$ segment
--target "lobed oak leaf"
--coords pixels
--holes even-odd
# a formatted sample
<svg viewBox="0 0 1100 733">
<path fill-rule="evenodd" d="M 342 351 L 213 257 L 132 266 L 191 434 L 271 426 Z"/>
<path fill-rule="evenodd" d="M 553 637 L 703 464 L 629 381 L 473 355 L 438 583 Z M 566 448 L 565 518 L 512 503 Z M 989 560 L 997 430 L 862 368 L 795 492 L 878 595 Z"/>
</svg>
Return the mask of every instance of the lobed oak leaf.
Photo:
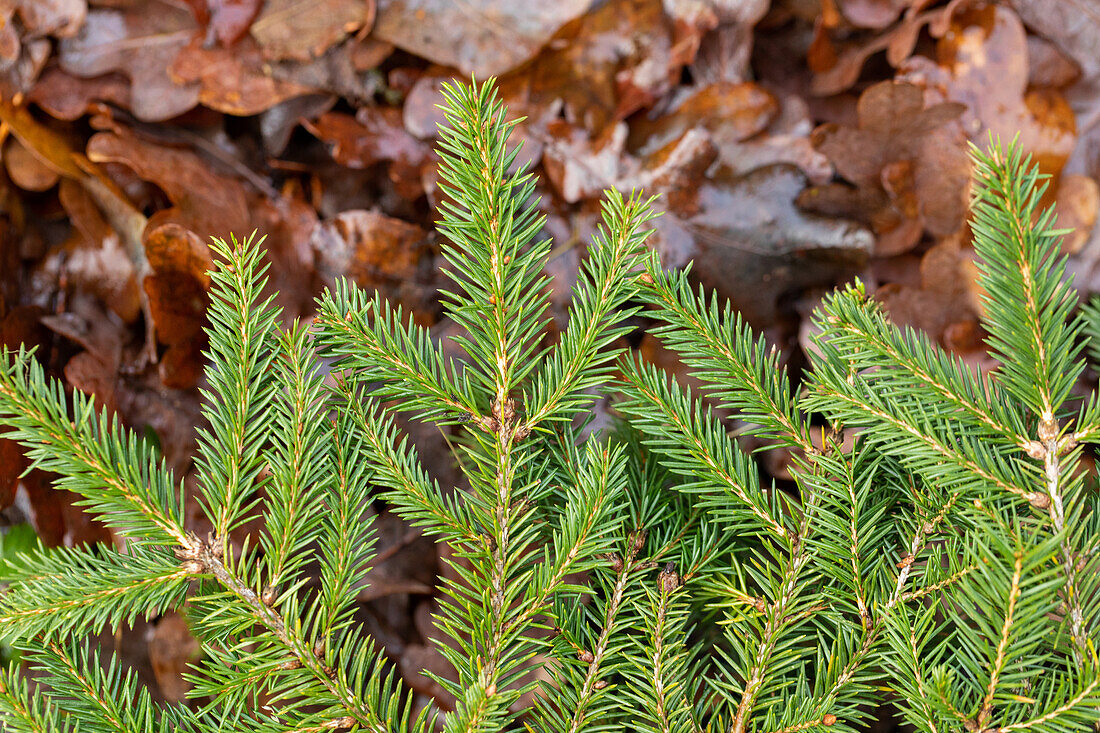
<svg viewBox="0 0 1100 733">
<path fill-rule="evenodd" d="M 253 39 L 246 37 L 231 48 L 217 46 L 208 47 L 197 37 L 179 52 L 169 69 L 169 73 L 176 82 L 184 85 L 199 84 L 199 102 L 209 108 L 232 115 L 247 116 L 258 114 L 288 99 L 311 92 L 312 88 L 286 79 L 276 78 L 270 66 L 263 60 L 260 48 Z"/>
<path fill-rule="evenodd" d="M 117 72 L 112 72 L 88 79 L 82 79 L 57 67 L 51 67 L 44 72 L 28 95 L 28 99 L 52 117 L 62 120 L 73 121 L 89 113 L 97 102 L 106 102 L 125 108 L 130 108 L 130 83 L 125 76 Z"/>
<path fill-rule="evenodd" d="M 78 34 L 62 41 L 59 53 L 60 67 L 72 75 L 88 78 L 115 71 L 125 74 L 131 81 L 130 109 L 137 118 L 144 121 L 162 121 L 179 115 L 195 106 L 199 98 L 199 88 L 196 84 L 180 85 L 171 79 L 168 70 L 176 56 L 199 31 L 192 12 L 164 0 L 151 0 L 142 3 L 129 0 L 114 7 L 92 8 Z"/>
<path fill-rule="evenodd" d="M 116 124 L 113 131 L 95 133 L 87 144 L 87 156 L 95 163 L 122 163 L 144 180 L 154 183 L 164 191 L 173 206 L 150 217 L 146 229 L 147 233 L 166 223 L 176 223 L 202 237 L 228 237 L 230 233 L 251 231 L 249 211 L 243 185 L 235 179 L 214 172 L 206 162 L 190 150 L 159 145 L 144 139 L 128 128 Z"/>
<path fill-rule="evenodd" d="M 261 48 L 265 58 L 274 61 L 291 60 L 306 61 L 320 56 L 351 33 L 371 30 L 375 16 L 375 0 L 265 0 L 261 11 L 252 22 L 249 31 Z"/>
<path fill-rule="evenodd" d="M 881 255 L 899 254 L 916 245 L 924 229 L 942 237 L 959 229 L 965 214 L 965 193 L 969 178 L 969 167 L 961 134 L 948 126 L 964 112 L 964 106 L 954 103 L 941 103 L 925 108 L 923 91 L 909 83 L 881 82 L 864 91 L 857 106 L 858 123 L 856 127 L 826 124 L 814 131 L 814 146 L 829 158 L 839 175 L 856 186 L 858 193 L 848 197 L 853 207 L 838 206 L 844 197 L 835 186 L 829 195 L 815 190 L 802 195 L 799 203 L 823 214 L 828 204 L 834 213 L 849 215 L 872 225 L 879 240 L 875 251 Z"/>
<path fill-rule="evenodd" d="M 562 0 L 550 3 L 516 3 L 509 0 L 475 0 L 458 4 L 439 0 L 379 0 L 373 35 L 402 49 L 438 64 L 458 68 L 464 76 L 483 78 L 504 74 L 534 57 L 566 23 L 579 17 L 591 7 L 593 0 Z"/>
</svg>

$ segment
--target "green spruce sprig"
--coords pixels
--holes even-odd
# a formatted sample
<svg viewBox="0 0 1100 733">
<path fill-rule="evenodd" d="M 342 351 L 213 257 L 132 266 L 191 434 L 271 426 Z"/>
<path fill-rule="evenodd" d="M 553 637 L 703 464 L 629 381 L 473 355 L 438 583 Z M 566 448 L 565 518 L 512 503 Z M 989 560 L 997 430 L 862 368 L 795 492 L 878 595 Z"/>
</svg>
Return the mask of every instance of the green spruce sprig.
<svg viewBox="0 0 1100 733">
<path fill-rule="evenodd" d="M 898 328 L 858 282 L 826 298 L 814 319 L 817 334 L 804 389 L 796 390 L 779 357 L 729 306 L 692 286 L 687 273 L 667 272 L 645 246 L 649 200 L 610 192 L 557 342 L 547 339 L 550 242 L 543 240 L 533 181 L 506 140 L 512 125 L 491 83 L 448 86 L 441 149 L 443 253 L 452 287 L 442 300 L 459 333 L 450 352 L 397 307 L 346 282 L 321 296 L 314 325 L 282 327 L 265 285 L 258 242 L 216 242 L 204 417 L 196 463 L 199 504 L 212 531 L 199 536 L 185 522 L 183 488 L 147 443 L 47 376 L 29 352 L 5 352 L 0 363 L 0 410 L 7 432 L 114 531 L 118 546 L 29 551 L 11 563 L 0 605 L 0 638 L 22 648 L 36 679 L 32 688 L 17 668 L 0 677 L 0 717 L 13 730 L 500 731 L 524 728 L 542 733 L 621 730 L 778 733 L 863 728 L 878 702 L 893 702 L 905 722 L 922 731 L 1090 731 L 1100 720 L 1100 502 L 1083 478 L 1082 444 L 1100 440 L 1099 401 L 1073 397 L 1083 368 L 1081 334 L 1100 334 L 1098 307 L 1079 316 L 1050 213 L 1036 214 L 1042 183 L 1015 146 L 975 154 L 974 247 L 981 263 L 985 329 L 1001 367 L 982 376 L 919 333 Z M 456 702 L 453 709 L 418 704 L 356 617 L 358 591 L 367 583 L 376 543 L 367 508 L 378 501 L 449 548 L 451 571 L 441 583 L 435 642 L 454 673 L 435 680 Z M 159 706 L 117 659 L 98 650 L 93 634 L 181 608 L 203 650 L 191 668 L 190 703 Z M 400 413 L 448 431 L 462 476 L 457 487 L 434 480 L 396 420 Z M 624 350 L 622 339 L 641 314 L 702 384 L 695 392 Z M 750 444 L 789 455 L 790 485 L 764 481 Z M 589 409 L 609 399 L 621 422 L 609 435 L 590 431 Z"/>
</svg>

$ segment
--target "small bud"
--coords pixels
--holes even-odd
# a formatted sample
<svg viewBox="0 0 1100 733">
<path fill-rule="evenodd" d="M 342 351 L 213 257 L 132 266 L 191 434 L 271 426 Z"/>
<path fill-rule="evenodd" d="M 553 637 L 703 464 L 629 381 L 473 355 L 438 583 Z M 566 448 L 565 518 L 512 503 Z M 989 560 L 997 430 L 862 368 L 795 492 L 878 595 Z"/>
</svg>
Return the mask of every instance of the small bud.
<svg viewBox="0 0 1100 733">
<path fill-rule="evenodd" d="M 903 569 L 908 567 L 914 563 L 915 559 L 914 555 L 910 554 L 906 554 L 896 565 L 899 569 Z"/>
<path fill-rule="evenodd" d="M 587 664 L 591 664 L 595 660 L 594 656 L 589 650 L 582 649 L 577 652 L 578 659 L 583 662 Z"/>
<path fill-rule="evenodd" d="M 674 563 L 669 562 L 659 576 L 659 586 L 662 592 L 666 593 L 670 593 L 676 590 L 680 585 L 680 578 L 676 572 Z"/>
<path fill-rule="evenodd" d="M 834 725 L 837 721 L 837 717 L 835 715 L 830 713 L 825 715 L 822 720 L 822 724 L 826 726 L 830 726 Z"/>
<path fill-rule="evenodd" d="M 494 683 L 485 688 L 485 693 L 487 697 L 494 696 L 497 691 L 496 684 Z"/>
<path fill-rule="evenodd" d="M 646 536 L 645 531 L 641 529 L 638 529 L 630 534 L 628 539 L 629 545 L 629 549 L 632 555 L 639 553 L 644 548 Z"/>
<path fill-rule="evenodd" d="M 1044 492 L 1034 492 L 1027 495 L 1026 497 L 1031 505 L 1037 509 L 1049 509 L 1051 502 L 1050 496 Z"/>
<path fill-rule="evenodd" d="M 600 679 L 596 681 L 593 686 L 595 690 L 601 690 L 605 689 L 608 685 L 608 681 Z"/>
<path fill-rule="evenodd" d="M 620 556 L 616 553 L 608 553 L 607 559 L 612 570 L 617 574 L 621 573 L 624 568 L 624 564 Z"/>
<path fill-rule="evenodd" d="M 193 559 L 185 562 L 180 566 L 187 574 L 199 574 L 204 572 L 205 568 L 204 564 L 198 560 Z"/>
<path fill-rule="evenodd" d="M 274 586 L 268 585 L 263 590 L 260 597 L 265 606 L 271 606 L 276 602 L 277 592 Z"/>
<path fill-rule="evenodd" d="M 326 643 L 324 639 L 319 639 L 314 642 L 313 648 L 313 652 L 314 656 L 324 659 L 326 648 Z"/>
<path fill-rule="evenodd" d="M 1045 418 L 1040 421 L 1038 429 L 1038 433 L 1041 440 L 1046 441 L 1050 441 L 1057 437 L 1059 430 L 1057 422 L 1052 418 Z"/>
<path fill-rule="evenodd" d="M 648 272 L 643 272 L 639 277 L 640 281 L 647 284 L 653 284 L 653 279 Z"/>
<path fill-rule="evenodd" d="M 754 598 L 752 606 L 753 605 L 754 609 L 761 613 L 765 613 L 768 609 L 768 605 L 766 601 L 762 598 Z"/>
<path fill-rule="evenodd" d="M 277 669 L 286 671 L 293 670 L 297 669 L 301 667 L 301 662 L 297 659 L 290 659 L 286 661 L 277 665 Z"/>
<path fill-rule="evenodd" d="M 1023 448 L 1026 454 L 1030 457 L 1037 460 L 1041 460 L 1045 459 L 1047 455 L 1047 451 L 1044 445 L 1038 441 L 1028 441 L 1024 444 Z"/>
</svg>

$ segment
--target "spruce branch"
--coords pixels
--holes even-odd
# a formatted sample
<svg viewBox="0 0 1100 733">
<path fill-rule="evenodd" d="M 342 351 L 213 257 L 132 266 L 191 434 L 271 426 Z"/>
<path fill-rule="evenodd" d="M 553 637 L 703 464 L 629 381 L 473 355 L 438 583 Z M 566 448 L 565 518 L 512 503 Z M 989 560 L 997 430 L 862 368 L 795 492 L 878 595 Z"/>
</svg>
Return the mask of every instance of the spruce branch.
<svg viewBox="0 0 1100 733">
<path fill-rule="evenodd" d="M 429 478 L 407 436 L 400 436 L 389 411 L 372 405 L 366 406 L 358 393 L 347 381 L 341 381 L 336 385 L 342 397 L 341 409 L 350 419 L 362 441 L 364 460 L 371 470 L 371 480 L 378 486 L 386 490 L 380 495 L 392 504 L 399 515 L 426 529 L 429 533 L 439 535 L 451 542 L 480 543 L 486 529 L 480 525 L 469 509 L 457 497 L 448 499 L 435 481 Z"/>
<path fill-rule="evenodd" d="M 900 330 L 889 322 L 880 305 L 868 298 L 860 283 L 840 290 L 824 300 L 820 312 L 830 328 L 830 343 L 851 370 L 860 372 L 885 394 L 930 389 L 938 399 L 931 405 L 944 409 L 943 416 L 966 421 L 990 433 L 989 439 L 1010 441 L 1025 449 L 1030 439 L 1020 413 L 1013 409 L 1013 403 L 997 383 L 980 378 L 958 358 L 948 354 L 925 334 L 909 327 Z"/>
<path fill-rule="evenodd" d="M 317 538 L 323 515 L 320 493 L 312 489 L 333 474 L 327 450 L 333 439 L 325 414 L 328 409 L 322 377 L 315 367 L 315 356 L 307 344 L 307 330 L 296 323 L 279 337 L 274 360 L 276 391 L 272 412 L 271 444 L 263 453 L 270 473 L 264 519 L 267 531 L 262 539 L 268 587 L 276 588 L 288 581 L 293 581 L 310 555 L 306 548 Z"/>
<path fill-rule="evenodd" d="M 1036 209 L 1046 186 L 1042 176 L 1016 144 L 1004 150 L 999 140 L 991 139 L 989 153 L 972 146 L 976 184 L 972 205 L 972 226 L 985 308 L 984 322 L 990 334 L 989 342 L 1001 364 L 996 377 L 1016 398 L 1036 412 L 1040 422 L 1040 431 L 1053 432 L 1056 418 L 1083 366 L 1078 335 L 1083 327 L 1079 319 L 1069 319 L 1077 304 L 1076 292 L 1065 282 L 1065 260 L 1058 251 L 1062 231 L 1053 229 L 1053 207 L 1037 215 Z"/>
<path fill-rule="evenodd" d="M 326 645 L 336 632 L 344 629 L 351 620 L 354 609 L 353 592 L 363 581 L 368 571 L 371 558 L 375 556 L 376 536 L 373 522 L 363 517 L 368 503 L 371 474 L 366 457 L 366 441 L 350 411 L 341 410 L 334 422 L 331 441 L 328 450 L 332 474 L 326 478 L 324 498 L 326 506 L 325 518 L 319 530 L 321 593 L 314 634 L 316 644 Z"/>
<path fill-rule="evenodd" d="M 42 672 L 54 694 L 52 702 L 72 718 L 79 730 L 109 733 L 131 733 L 135 731 L 166 731 L 172 729 L 187 730 L 190 715 L 182 709 L 176 709 L 173 713 L 154 704 L 148 691 L 140 685 L 133 670 L 124 672 L 113 654 L 103 668 L 89 648 L 78 643 L 46 642 L 35 657 L 37 669 Z"/>
<path fill-rule="evenodd" d="M 809 455 L 816 452 L 810 436 L 808 423 L 791 391 L 786 370 L 779 365 L 779 353 L 761 338 L 756 338 L 739 314 L 732 314 L 728 302 L 720 307 L 716 293 L 708 301 L 702 290 L 695 291 L 688 281 L 688 271 L 665 272 L 654 252 L 646 261 L 647 283 L 642 292 L 644 299 L 655 307 L 653 315 L 660 323 L 653 331 L 694 370 L 692 374 L 708 385 L 711 393 L 720 400 L 721 406 L 735 409 L 749 425 L 750 432 L 799 448 Z"/>
<path fill-rule="evenodd" d="M 211 274 L 212 294 L 208 315 L 210 322 L 207 379 L 209 386 L 201 391 L 204 399 L 203 414 L 211 427 L 198 429 L 198 448 L 195 461 L 205 510 L 213 523 L 215 536 L 223 542 L 223 551 L 228 549 L 229 532 L 242 522 L 251 504 L 247 499 L 263 482 L 260 476 L 263 463 L 261 452 L 274 397 L 274 382 L 266 377 L 274 359 L 273 341 L 278 310 L 271 306 L 273 296 L 260 300 L 267 265 L 260 265 L 261 249 L 250 238 L 239 242 L 232 237 L 229 243 L 213 239 L 212 251 L 223 261 Z"/>
<path fill-rule="evenodd" d="M 557 346 L 532 375 L 530 393 L 524 400 L 528 413 L 520 433 L 529 433 L 545 420 L 567 421 L 593 400 L 583 395 L 584 391 L 603 386 L 609 379 L 610 369 L 619 351 L 607 347 L 628 330 L 621 324 L 636 311 L 622 308 L 627 298 L 633 294 L 646 234 L 641 228 L 652 216 L 652 199 L 645 199 L 634 193 L 628 200 L 612 188 L 602 205 L 603 222 L 595 237 L 595 246 L 589 250 L 590 257 L 582 267 L 574 293 L 569 322 Z"/>
<path fill-rule="evenodd" d="M 540 272 L 549 255 L 549 240 L 534 241 L 544 223 L 533 198 L 534 180 L 528 173 L 509 174 L 519 150 L 507 148 L 508 133 L 515 123 L 506 121 L 506 112 L 491 82 L 443 85 L 445 124 L 440 126 L 441 188 L 448 197 L 440 206 L 443 216 L 439 228 L 455 246 L 444 248 L 444 256 L 452 268 L 446 271 L 462 293 L 442 293 L 448 315 L 469 334 L 457 339 L 471 357 L 472 377 L 491 393 L 494 413 L 502 413 L 514 388 L 539 362 L 533 357 L 547 306 L 545 287 L 549 279 Z"/>
<path fill-rule="evenodd" d="M 184 599 L 191 577 L 189 571 L 166 552 L 134 544 L 124 553 L 112 549 L 88 548 L 61 548 L 24 553 L 10 563 L 5 575 L 11 587 L 0 597 L 0 636 L 9 640 L 36 638 L 49 641 L 90 629 L 116 628 L 123 623 L 131 624 L 139 616 L 152 616 L 178 606 Z"/>
<path fill-rule="evenodd" d="M 759 526 L 759 531 L 787 544 L 792 542 L 792 536 L 776 506 L 769 502 L 760 487 L 755 467 L 743 453 L 732 445 L 723 426 L 710 414 L 693 401 L 689 391 L 677 389 L 651 365 L 624 358 L 619 361 L 623 382 L 622 393 L 626 399 L 616 405 L 618 410 L 631 418 L 646 436 L 645 443 L 655 448 L 670 470 L 684 477 L 688 481 L 680 486 L 682 491 L 703 493 L 714 506 L 730 512 L 729 503 L 721 497 L 732 497 L 739 506 L 732 511 L 735 518 Z M 712 491 L 717 487 L 721 493 Z"/>
<path fill-rule="evenodd" d="M 333 368 L 358 381 L 377 382 L 374 393 L 378 398 L 396 400 L 396 410 L 414 412 L 420 419 L 436 421 L 445 424 L 463 423 L 472 419 L 478 426 L 488 426 L 487 420 L 480 417 L 483 408 L 464 376 L 464 367 L 445 357 L 426 328 L 421 327 L 377 293 L 371 296 L 353 283 L 340 281 L 320 297 L 316 321 L 321 354 L 334 360 Z"/>
<path fill-rule="evenodd" d="M 93 399 L 76 391 L 69 400 L 61 383 L 47 379 L 42 368 L 26 350 L 12 351 L 0 350 L 0 417 L 9 428 L 3 437 L 20 442 L 27 450 L 33 466 L 59 474 L 55 484 L 83 497 L 82 505 L 87 506 L 107 524 L 145 544 L 171 545 L 186 540 L 183 518 L 182 494 L 153 446 L 124 429 L 116 417 L 97 411 Z"/>
<path fill-rule="evenodd" d="M 26 677 L 14 666 L 0 672 L 0 722 L 6 730 L 16 731 L 20 733 L 68 733 L 73 730 L 73 719 L 61 711 L 51 697 L 44 695 L 31 695 Z"/>
</svg>

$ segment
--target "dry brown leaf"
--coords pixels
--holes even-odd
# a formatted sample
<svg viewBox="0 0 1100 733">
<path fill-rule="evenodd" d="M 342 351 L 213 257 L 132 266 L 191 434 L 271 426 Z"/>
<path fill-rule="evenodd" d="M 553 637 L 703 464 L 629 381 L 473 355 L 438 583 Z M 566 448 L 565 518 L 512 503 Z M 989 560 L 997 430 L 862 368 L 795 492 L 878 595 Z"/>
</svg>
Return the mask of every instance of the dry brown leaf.
<svg viewBox="0 0 1100 733">
<path fill-rule="evenodd" d="M 1007 141 L 1019 135 L 1020 147 L 1033 155 L 1043 173 L 1059 174 L 1076 143 L 1076 127 L 1073 113 L 1061 93 L 1052 89 L 1028 89 L 1028 48 L 1024 26 L 1014 12 L 1007 7 L 990 5 L 979 9 L 956 14 L 952 19 L 949 33 L 940 40 L 937 50 L 938 63 L 923 57 L 914 57 L 901 66 L 899 78 L 919 84 L 930 99 L 945 99 L 965 104 L 967 109 L 962 119 L 966 132 L 974 144 L 985 145 L 990 131 Z"/>
<path fill-rule="evenodd" d="M 831 64 L 824 64 L 824 68 L 815 68 L 811 89 L 814 94 L 823 96 L 837 94 L 854 86 L 858 80 L 865 64 L 872 56 L 885 51 L 888 64 L 899 67 L 912 53 L 925 26 L 932 37 L 940 39 L 947 31 L 949 22 L 956 12 L 971 0 L 951 0 L 945 6 L 922 12 L 915 12 L 927 3 L 922 1 L 911 4 L 902 21 L 893 27 L 870 39 L 845 44 L 839 52 L 835 52 L 835 61 Z"/>
<path fill-rule="evenodd" d="M 325 282 L 331 284 L 338 278 L 346 277 L 364 287 L 371 288 L 398 283 L 416 276 L 419 261 L 426 249 L 426 232 L 414 224 L 374 211 L 345 211 L 333 219 L 319 224 L 310 238 L 310 244 L 317 256 L 317 270 Z"/>
<path fill-rule="evenodd" d="M 472 75 L 482 78 L 504 74 L 534 57 L 564 24 L 583 14 L 592 4 L 592 0 L 561 0 L 545 3 L 517 3 L 512 0 L 473 0 L 459 4 L 440 0 L 379 0 L 377 17 L 372 35 L 435 63 L 457 68 L 466 76 Z"/>
<path fill-rule="evenodd" d="M 188 389 L 194 386 L 201 376 L 202 364 L 201 350 L 207 341 L 202 330 L 209 301 L 209 272 L 213 265 L 211 253 L 206 244 L 192 232 L 176 224 L 167 224 L 151 230 L 146 237 L 146 248 L 152 273 L 144 279 L 143 285 L 149 301 L 159 341 L 169 346 L 158 365 L 160 379 L 167 388 Z"/>
<path fill-rule="evenodd" d="M 852 221 L 807 214 L 794 204 L 807 181 L 793 165 L 774 165 L 737 177 L 722 171 L 696 185 L 667 193 L 668 211 L 654 221 L 657 235 L 654 242 L 666 263 L 680 267 L 689 256 L 695 260 L 695 273 L 701 283 L 731 300 L 750 322 L 760 327 L 773 324 L 781 296 L 810 287 L 829 285 L 861 268 L 872 250 L 873 238 L 869 232 Z"/>
<path fill-rule="evenodd" d="M 42 70 L 50 53 L 51 44 L 47 37 L 66 38 L 75 34 L 84 22 L 87 11 L 87 0 L 3 0 L 0 5 L 0 86 L 9 98 L 30 89 Z"/>
<path fill-rule="evenodd" d="M 3 160 L 5 169 L 15 185 L 24 190 L 39 192 L 45 191 L 56 185 L 60 177 L 58 171 L 44 163 L 41 159 L 30 151 L 15 137 L 10 137 L 3 145 Z"/>
<path fill-rule="evenodd" d="M 876 209 L 847 212 L 872 225 L 878 237 L 877 254 L 895 255 L 916 245 L 925 229 L 938 236 L 954 233 L 962 223 L 966 211 L 965 193 L 969 177 L 969 165 L 961 134 L 948 125 L 959 117 L 965 109 L 961 104 L 943 103 L 925 108 L 923 94 L 917 86 L 905 83 L 883 82 L 871 87 L 861 95 L 858 106 L 858 127 L 824 125 L 814 132 L 815 147 L 827 156 L 841 176 L 869 194 L 860 194 L 866 203 L 877 198 L 880 204 Z M 800 198 L 802 204 L 822 213 L 821 204 L 840 200 L 835 193 L 820 195 L 809 193 Z"/>
<path fill-rule="evenodd" d="M 128 108 L 130 104 L 130 84 L 126 77 L 121 74 L 113 72 L 89 79 L 83 79 L 70 74 L 57 67 L 51 67 L 45 71 L 28 96 L 29 101 L 33 102 L 52 117 L 63 120 L 75 120 L 87 114 L 95 102 L 107 102 Z"/>
<path fill-rule="evenodd" d="M 190 633 L 185 619 L 175 611 L 162 616 L 156 624 L 148 645 L 149 658 L 158 684 L 166 702 L 173 704 L 183 702 L 191 685 L 184 676 L 191 671 L 190 664 L 200 651 L 200 646 Z"/>
<path fill-rule="evenodd" d="M 1061 246 L 1065 254 L 1077 254 L 1090 238 L 1100 210 L 1100 187 L 1094 179 L 1080 174 L 1061 175 L 1055 195 L 1056 199 L 1055 207 L 1058 227 L 1074 230 L 1063 238 Z"/>
<path fill-rule="evenodd" d="M 673 112 L 652 120 L 642 119 L 630 127 L 629 146 L 643 156 L 659 149 L 681 136 L 691 127 L 701 127 L 707 130 L 716 146 L 734 145 L 766 129 L 779 113 L 779 103 L 775 96 L 760 86 L 751 82 L 739 83 L 725 83 L 708 84 L 687 97 Z"/>
<path fill-rule="evenodd" d="M 353 169 L 366 168 L 381 162 L 389 163 L 390 178 L 408 198 L 416 198 L 422 190 L 421 168 L 432 156 L 431 147 L 406 132 L 401 111 L 387 107 L 363 107 L 354 117 L 340 112 L 327 112 L 315 121 L 303 121 L 304 127 L 327 144 L 334 159 L 340 164 Z"/>
<path fill-rule="evenodd" d="M 186 85 L 197 83 L 200 87 L 199 101 L 209 108 L 232 115 L 247 116 L 258 114 L 290 98 L 313 91 L 308 87 L 272 76 L 270 66 L 263 61 L 259 47 L 251 38 L 244 38 L 232 48 L 216 47 L 207 48 L 201 40 L 197 38 L 180 51 L 170 68 L 170 74 L 178 83 Z"/>
<path fill-rule="evenodd" d="M 266 0 L 262 10 L 251 25 L 250 33 L 262 49 L 264 57 L 270 60 L 291 60 L 306 61 L 323 55 L 327 50 L 350 34 L 372 26 L 375 12 L 374 0 Z"/>
<path fill-rule="evenodd" d="M 59 199 L 74 227 L 80 236 L 64 253 L 63 269 L 73 283 L 96 295 L 125 322 L 130 323 L 137 319 L 141 306 L 141 293 L 134 265 L 119 235 L 103 216 L 92 197 L 81 185 L 70 179 L 64 179 L 61 184 Z"/>
<path fill-rule="evenodd" d="M 114 71 L 123 72 L 131 81 L 131 112 L 142 121 L 162 121 L 179 115 L 195 106 L 199 98 L 199 85 L 181 85 L 171 80 L 168 70 L 176 56 L 198 32 L 198 27 L 191 12 L 165 0 L 124 0 L 116 7 L 99 7 L 91 10 L 78 35 L 61 41 L 59 57 L 61 68 L 76 76 L 88 78 Z"/>
<path fill-rule="evenodd" d="M 300 186 L 290 181 L 275 199 L 270 199 L 257 194 L 249 198 L 252 226 L 265 237 L 263 244 L 270 267 L 266 293 L 275 296 L 275 303 L 282 307 L 284 321 L 310 313 L 313 309 L 313 300 L 319 289 L 310 239 L 318 220 L 317 211 L 306 201 Z"/>
<path fill-rule="evenodd" d="M 116 126 L 116 132 L 98 132 L 88 141 L 87 154 L 92 161 L 102 163 L 122 163 L 143 179 L 154 183 L 161 188 L 173 204 L 171 208 L 158 212 L 149 218 L 146 233 L 168 223 L 178 224 L 204 238 L 214 236 L 226 238 L 231 234 L 243 234 L 251 231 L 249 211 L 243 186 L 237 180 L 215 173 L 207 163 L 189 150 L 165 147 L 146 141 L 124 127 Z"/>
<path fill-rule="evenodd" d="M 263 0 L 184 0 L 191 8 L 198 21 L 207 28 L 207 33 L 226 47 L 234 45 L 247 33 L 263 4 Z"/>
</svg>

